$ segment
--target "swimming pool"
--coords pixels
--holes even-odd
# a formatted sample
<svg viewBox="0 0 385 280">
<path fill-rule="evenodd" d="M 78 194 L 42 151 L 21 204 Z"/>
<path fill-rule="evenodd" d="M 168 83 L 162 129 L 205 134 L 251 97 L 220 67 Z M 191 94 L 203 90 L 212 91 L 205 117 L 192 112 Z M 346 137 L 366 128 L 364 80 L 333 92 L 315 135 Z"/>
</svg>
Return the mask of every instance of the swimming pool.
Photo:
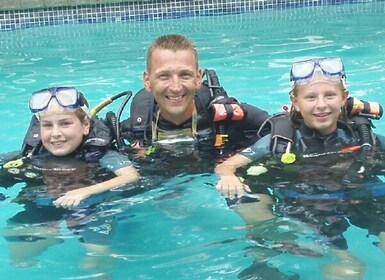
<svg viewBox="0 0 385 280">
<path fill-rule="evenodd" d="M 128 22 L 51 26 L 2 33 L 0 61 L 0 97 L 2 124 L 0 153 L 19 148 L 30 118 L 27 103 L 30 92 L 51 85 L 75 85 L 86 94 L 93 106 L 107 97 L 128 89 L 136 91 L 142 87 L 141 77 L 144 66 L 146 48 L 156 36 L 166 33 L 180 33 L 188 35 L 195 41 L 199 51 L 201 68 L 215 68 L 223 85 L 229 93 L 239 99 L 268 109 L 270 113 L 280 111 L 288 102 L 290 64 L 295 60 L 312 56 L 340 56 L 344 60 L 351 94 L 385 104 L 385 58 L 384 21 L 385 3 L 380 2 L 294 9 L 213 17 L 198 17 L 147 22 Z M 223 198 L 213 188 L 216 178 L 211 174 L 197 174 L 181 173 L 152 191 L 101 204 L 100 215 L 117 217 L 118 225 L 110 256 L 93 256 L 113 260 L 113 267 L 94 271 L 79 267 L 87 252 L 64 224 L 60 224 L 59 237 L 63 242 L 50 247 L 37 257 L 38 264 L 23 269 L 10 266 L 7 249 L 0 252 L 1 272 L 12 277 L 35 279 L 88 279 L 94 273 L 108 272 L 112 279 L 236 279 L 241 272 L 251 266 L 254 259 L 246 249 L 254 244 L 247 238 L 244 223 L 226 204 Z M 368 234 L 365 230 L 352 225 L 345 233 L 351 251 L 360 257 L 367 267 L 366 279 L 379 279 L 383 274 L 384 254 L 372 244 L 378 238 Z M 270 264 L 289 274 L 296 273 L 303 279 L 322 279 L 319 266 L 333 257 L 312 258 L 291 254 L 280 254 L 270 259 Z M 0 223 L 3 228 L 8 218 L 21 210 L 17 204 L 11 202 L 23 186 L 19 184 L 13 188 L 3 191 L 7 198 L 1 202 Z M 305 243 L 317 240 L 313 232 L 299 224 L 296 229 Z M 385 135 L 385 127 L 377 123 L 376 131 Z M 288 221 L 282 220 L 280 224 L 283 231 L 288 228 Z M 108 108 L 116 111 L 120 103 L 113 103 Z M 1 248 L 7 248 L 6 240 L 0 239 Z M 268 279 L 277 279 L 271 270 Z"/>
</svg>

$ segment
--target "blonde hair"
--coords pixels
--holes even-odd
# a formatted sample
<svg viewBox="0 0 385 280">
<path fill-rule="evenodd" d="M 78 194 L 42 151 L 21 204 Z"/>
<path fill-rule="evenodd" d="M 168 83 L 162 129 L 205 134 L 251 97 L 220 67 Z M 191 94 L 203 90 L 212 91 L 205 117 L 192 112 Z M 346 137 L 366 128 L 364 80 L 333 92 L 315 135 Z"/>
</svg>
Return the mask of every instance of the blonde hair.
<svg viewBox="0 0 385 280">
<path fill-rule="evenodd" d="M 79 120 L 83 123 L 86 118 L 89 118 L 89 116 L 79 105 L 79 107 L 75 109 L 74 113 Z"/>
<path fill-rule="evenodd" d="M 199 68 L 198 61 L 198 53 L 194 44 L 192 40 L 182 35 L 174 34 L 170 34 L 168 35 L 164 35 L 159 37 L 152 43 L 147 52 L 147 71 L 150 72 L 151 68 L 151 62 L 153 54 L 155 50 L 170 50 L 175 52 L 181 50 L 189 50 L 194 54 L 196 63 L 196 68 Z"/>
</svg>

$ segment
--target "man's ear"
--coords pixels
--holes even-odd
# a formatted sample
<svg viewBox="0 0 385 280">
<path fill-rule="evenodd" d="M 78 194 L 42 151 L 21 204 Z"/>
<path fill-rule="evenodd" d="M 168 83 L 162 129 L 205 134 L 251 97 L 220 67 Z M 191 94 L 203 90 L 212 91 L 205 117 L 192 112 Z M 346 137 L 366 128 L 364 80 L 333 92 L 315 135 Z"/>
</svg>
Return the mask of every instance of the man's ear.
<svg viewBox="0 0 385 280">
<path fill-rule="evenodd" d="M 197 76 L 197 88 L 199 89 L 201 87 L 202 81 L 202 77 L 203 73 L 201 69 L 198 69 Z"/>
<path fill-rule="evenodd" d="M 144 71 L 143 74 L 143 83 L 146 90 L 147 91 L 151 91 L 150 76 L 150 74 L 146 71 Z"/>
</svg>

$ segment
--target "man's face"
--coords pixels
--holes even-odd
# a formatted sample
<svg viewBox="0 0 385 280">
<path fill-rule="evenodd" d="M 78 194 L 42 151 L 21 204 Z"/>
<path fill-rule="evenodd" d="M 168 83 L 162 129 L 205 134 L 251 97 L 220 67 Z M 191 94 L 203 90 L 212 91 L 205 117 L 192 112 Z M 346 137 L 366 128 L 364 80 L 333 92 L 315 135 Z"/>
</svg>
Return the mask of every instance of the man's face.
<svg viewBox="0 0 385 280">
<path fill-rule="evenodd" d="M 144 72 L 143 77 L 144 83 L 146 90 L 153 92 L 156 101 L 159 107 L 161 116 L 167 120 L 178 125 L 184 122 L 192 117 L 192 113 L 195 107 L 194 100 L 195 94 L 201 85 L 202 71 L 198 69 L 195 56 L 193 52 L 189 50 L 182 50 L 174 51 L 162 49 L 158 49 L 153 52 L 151 60 L 149 63 L 150 67 L 149 72 Z"/>
</svg>

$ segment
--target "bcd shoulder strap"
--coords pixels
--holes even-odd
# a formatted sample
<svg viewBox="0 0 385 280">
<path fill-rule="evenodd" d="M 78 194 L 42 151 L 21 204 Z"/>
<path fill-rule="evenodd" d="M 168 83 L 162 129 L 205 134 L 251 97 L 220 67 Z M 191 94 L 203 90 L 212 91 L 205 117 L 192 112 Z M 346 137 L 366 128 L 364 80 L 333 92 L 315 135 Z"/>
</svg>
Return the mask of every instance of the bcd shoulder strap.
<svg viewBox="0 0 385 280">
<path fill-rule="evenodd" d="M 22 149 L 22 155 L 25 156 L 32 152 L 34 153 L 38 153 L 41 146 L 40 129 L 40 125 L 39 121 L 35 115 L 33 115 L 30 122 L 29 127 L 25 136 L 23 140 Z"/>
<path fill-rule="evenodd" d="M 151 136 L 148 134 L 151 130 L 151 125 L 155 101 L 153 93 L 146 91 L 144 88 L 137 92 L 133 98 L 130 109 L 130 117 L 122 122 L 121 125 L 122 137 L 127 139 L 131 142 L 138 141 L 145 142 L 143 141 L 151 140 Z M 141 145 L 145 145 L 142 142 Z"/>
<path fill-rule="evenodd" d="M 288 143 L 293 143 L 294 139 L 295 129 L 291 123 L 289 114 L 285 112 L 279 113 L 272 116 L 266 120 L 259 130 L 259 135 L 261 131 L 270 131 L 271 136 L 271 140 L 270 149 L 274 157 L 279 158 L 280 155 L 285 152 L 287 147 Z"/>
<path fill-rule="evenodd" d="M 108 149 L 111 145 L 113 141 L 113 134 L 111 130 L 104 120 L 93 118 L 91 120 L 91 126 L 90 131 L 83 143 L 82 150 L 80 151 L 83 159 L 88 162 L 95 162 L 99 160 L 106 153 Z"/>
<path fill-rule="evenodd" d="M 109 127 L 103 120 L 95 118 L 91 118 L 91 127 L 90 131 L 85 140 L 83 145 L 85 146 L 104 147 L 109 147 L 112 142 L 113 138 L 113 136 Z"/>
<path fill-rule="evenodd" d="M 130 114 L 129 118 L 121 122 L 122 137 L 133 143 L 138 142 L 142 146 L 146 145 L 147 141 L 151 141 L 151 124 L 156 102 L 153 93 L 146 91 L 144 88 L 137 92 L 133 98 L 130 109 Z M 197 105 L 198 125 L 200 127 L 205 127 L 209 125 L 204 123 L 209 115 L 209 106 L 212 99 L 212 93 L 210 90 L 208 79 L 214 78 L 218 81 L 215 71 L 211 70 L 205 70 L 205 74 L 210 73 L 203 82 L 195 97 L 195 101 Z"/>
</svg>

